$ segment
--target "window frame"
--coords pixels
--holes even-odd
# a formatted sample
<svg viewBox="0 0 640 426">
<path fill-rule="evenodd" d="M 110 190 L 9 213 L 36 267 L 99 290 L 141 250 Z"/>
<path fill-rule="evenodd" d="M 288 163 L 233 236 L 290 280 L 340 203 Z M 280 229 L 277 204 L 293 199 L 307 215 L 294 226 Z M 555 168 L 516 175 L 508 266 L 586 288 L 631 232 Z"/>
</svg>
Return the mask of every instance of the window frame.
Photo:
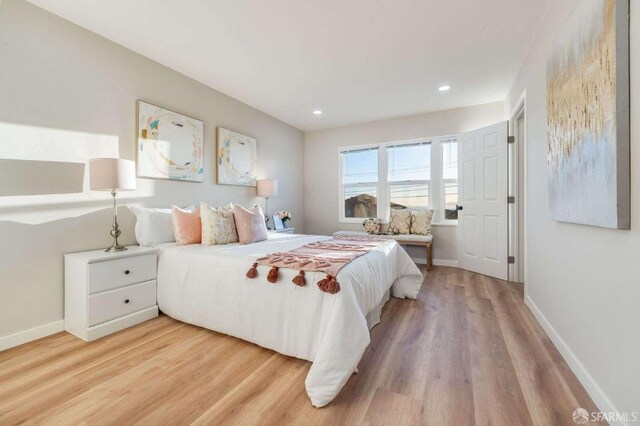
<svg viewBox="0 0 640 426">
<path fill-rule="evenodd" d="M 423 180 L 409 180 L 388 182 L 389 168 L 389 148 L 400 147 L 404 145 L 429 145 L 429 150 L 430 158 L 432 158 L 433 152 L 433 142 L 432 138 L 423 138 L 414 140 L 391 143 L 385 143 L 383 149 L 387 158 L 386 159 L 387 167 L 385 171 L 387 180 L 387 182 L 385 194 L 387 197 L 384 207 L 384 211 L 385 219 L 383 223 L 387 224 L 391 209 L 390 205 L 391 197 L 391 190 L 394 185 L 417 184 L 426 184 L 427 188 L 428 204 L 426 208 L 431 209 L 433 204 L 432 193 L 432 161 L 429 165 L 430 178 Z"/>
<path fill-rule="evenodd" d="M 437 219 L 436 225 L 443 225 L 456 226 L 458 223 L 458 219 L 445 219 L 446 200 L 445 185 L 448 182 L 456 182 L 458 196 L 460 192 L 460 187 L 459 176 L 452 178 L 444 178 L 444 153 L 442 150 L 442 146 L 447 143 L 453 143 L 453 139 L 457 145 L 456 152 L 458 156 L 456 160 L 456 164 L 458 167 L 458 162 L 460 155 L 460 135 L 454 135 L 450 136 L 443 136 L 439 138 L 440 152 L 440 164 L 441 168 L 439 177 L 440 181 L 440 209 L 436 209 L 434 213 L 434 219 Z"/>
<path fill-rule="evenodd" d="M 459 180 L 456 178 L 450 178 L 444 179 L 444 177 L 441 181 L 442 190 L 441 203 L 442 209 L 441 207 L 442 216 L 437 224 L 457 224 L 458 219 L 445 219 L 446 201 L 446 183 L 451 182 L 455 182 L 457 186 L 457 194 L 459 195 L 460 190 L 459 185 Z"/>
<path fill-rule="evenodd" d="M 456 226 L 458 220 L 445 220 L 444 215 L 445 204 L 442 142 L 454 139 L 460 144 L 460 135 L 454 134 L 434 137 L 428 137 L 372 144 L 357 144 L 339 147 L 338 152 L 339 165 L 338 170 L 338 184 L 339 188 L 338 195 L 339 223 L 361 223 L 367 218 L 355 218 L 345 217 L 344 200 L 345 187 L 364 186 L 375 186 L 378 204 L 377 215 L 383 224 L 388 224 L 390 196 L 390 189 L 393 184 L 388 182 L 388 148 L 393 146 L 426 142 L 430 144 L 430 156 L 431 160 L 430 169 L 430 180 L 406 182 L 423 182 L 428 185 L 429 209 L 434 209 L 433 225 Z M 343 184 L 343 153 L 368 148 L 378 148 L 378 182 L 351 184 Z M 455 179 L 445 179 L 450 182 Z M 395 182 L 396 185 L 404 182 Z"/>
<path fill-rule="evenodd" d="M 339 189 L 339 199 L 338 203 L 339 213 L 339 223 L 361 223 L 367 218 L 351 218 L 345 216 L 344 201 L 345 187 L 354 187 L 361 186 L 363 187 L 376 186 L 376 195 L 379 207 L 382 203 L 380 194 L 381 182 L 381 147 L 377 144 L 367 144 L 365 145 L 356 145 L 344 147 L 340 147 L 338 155 L 339 159 L 338 175 Z M 368 149 L 372 149 L 377 147 L 378 153 L 378 182 L 345 184 L 342 182 L 343 178 L 343 153 L 352 151 L 356 151 Z M 380 216 L 380 211 L 377 211 L 377 215 Z M 385 171 L 386 169 L 386 162 L 385 164 Z M 386 175 L 384 180 L 386 181 Z"/>
</svg>

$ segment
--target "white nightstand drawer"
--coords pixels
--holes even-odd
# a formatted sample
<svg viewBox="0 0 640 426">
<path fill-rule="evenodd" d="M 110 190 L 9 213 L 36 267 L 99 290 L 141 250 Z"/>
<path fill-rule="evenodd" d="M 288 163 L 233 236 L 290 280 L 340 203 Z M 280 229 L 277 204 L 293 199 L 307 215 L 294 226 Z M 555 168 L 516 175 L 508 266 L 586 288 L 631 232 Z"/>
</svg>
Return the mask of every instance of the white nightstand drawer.
<svg viewBox="0 0 640 426">
<path fill-rule="evenodd" d="M 90 296 L 88 303 L 88 325 L 89 327 L 156 305 L 156 280 L 151 280 L 146 282 L 125 287 L 103 293 Z"/>
<path fill-rule="evenodd" d="M 93 263 L 88 264 L 88 274 L 89 294 L 92 294 L 136 283 L 140 283 L 146 281 L 156 278 L 157 259 L 155 254 L 148 254 L 146 255 L 136 256 Z"/>
</svg>

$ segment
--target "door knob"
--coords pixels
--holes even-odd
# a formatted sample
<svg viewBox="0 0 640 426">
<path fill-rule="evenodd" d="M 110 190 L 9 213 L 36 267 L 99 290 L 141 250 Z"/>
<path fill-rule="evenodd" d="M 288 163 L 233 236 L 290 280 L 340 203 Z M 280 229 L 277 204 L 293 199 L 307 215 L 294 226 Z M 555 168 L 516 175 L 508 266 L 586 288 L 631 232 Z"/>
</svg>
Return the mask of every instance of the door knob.
<svg viewBox="0 0 640 426">
<path fill-rule="evenodd" d="M 463 210 L 463 206 L 459 205 L 456 205 L 456 210 L 461 211 L 459 210 Z"/>
</svg>

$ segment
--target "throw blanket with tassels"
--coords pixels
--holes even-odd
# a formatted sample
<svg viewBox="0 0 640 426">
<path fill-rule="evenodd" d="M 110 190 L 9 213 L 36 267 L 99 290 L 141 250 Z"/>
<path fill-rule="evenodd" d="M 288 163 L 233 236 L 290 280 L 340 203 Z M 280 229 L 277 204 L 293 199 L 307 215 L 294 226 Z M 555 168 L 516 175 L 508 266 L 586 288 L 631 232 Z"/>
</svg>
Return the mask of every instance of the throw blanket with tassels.
<svg viewBox="0 0 640 426">
<path fill-rule="evenodd" d="M 276 283 L 279 277 L 278 270 L 284 268 L 299 270 L 298 275 L 291 281 L 299 286 L 306 286 L 305 271 L 318 272 L 324 272 L 327 276 L 317 283 L 321 291 L 334 294 L 340 291 L 340 286 L 335 277 L 340 270 L 348 263 L 387 242 L 389 240 L 365 237 L 334 237 L 329 240 L 315 242 L 307 244 L 297 249 L 285 252 L 277 252 L 257 259 L 245 276 L 251 279 L 258 277 L 257 265 L 271 267 L 266 279 L 271 283 Z"/>
</svg>

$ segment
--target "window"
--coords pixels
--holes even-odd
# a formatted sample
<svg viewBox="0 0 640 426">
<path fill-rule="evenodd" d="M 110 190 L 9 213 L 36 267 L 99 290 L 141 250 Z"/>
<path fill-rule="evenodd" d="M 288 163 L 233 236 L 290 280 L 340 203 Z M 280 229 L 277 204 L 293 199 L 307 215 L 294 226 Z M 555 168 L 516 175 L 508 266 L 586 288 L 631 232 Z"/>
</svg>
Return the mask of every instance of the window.
<svg viewBox="0 0 640 426">
<path fill-rule="evenodd" d="M 429 142 L 418 142 L 418 143 L 395 145 L 387 147 L 388 191 L 389 209 L 419 208 L 426 209 L 430 207 L 430 196 L 429 191 L 431 172 L 430 168 L 431 160 L 431 147 Z"/>
<path fill-rule="evenodd" d="M 388 143 L 365 147 L 344 148 L 340 150 L 341 171 L 340 194 L 340 221 L 351 223 L 361 222 L 362 218 L 377 217 L 386 222 L 391 209 L 426 209 L 431 208 L 435 210 L 434 222 L 440 222 L 447 219 L 458 220 L 456 207 L 458 190 L 457 177 L 457 137 L 443 137 L 399 143 Z"/>
<path fill-rule="evenodd" d="M 442 140 L 441 145 L 442 150 L 443 190 L 444 200 L 443 204 L 444 208 L 444 220 L 458 220 L 458 211 L 456 207 L 458 202 L 458 172 L 457 165 L 458 161 L 457 144 L 456 138 Z"/>
<path fill-rule="evenodd" d="M 357 218 L 378 217 L 378 168 L 379 156 L 377 147 L 370 148 L 345 151 L 341 152 L 342 162 L 342 188 L 343 212 L 344 218 Z"/>
</svg>

